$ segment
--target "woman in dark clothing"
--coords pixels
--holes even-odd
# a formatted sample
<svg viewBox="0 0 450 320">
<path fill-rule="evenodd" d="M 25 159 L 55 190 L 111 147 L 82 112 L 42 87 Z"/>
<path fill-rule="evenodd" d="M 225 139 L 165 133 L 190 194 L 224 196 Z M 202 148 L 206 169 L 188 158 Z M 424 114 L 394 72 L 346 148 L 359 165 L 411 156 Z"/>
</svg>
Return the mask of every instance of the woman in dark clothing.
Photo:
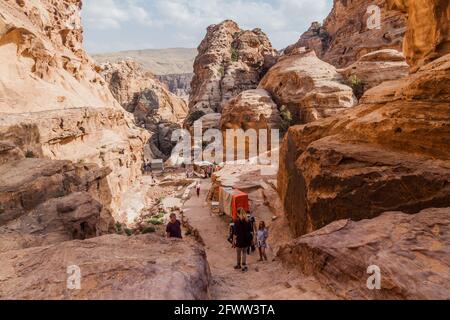
<svg viewBox="0 0 450 320">
<path fill-rule="evenodd" d="M 234 244 L 236 248 L 237 254 L 237 264 L 235 267 L 236 270 L 242 269 L 242 271 L 249 271 L 246 263 L 247 253 L 247 249 L 251 246 L 252 240 L 252 228 L 250 223 L 247 219 L 247 214 L 244 209 L 239 209 L 239 215 L 238 219 L 235 223 L 234 228 Z"/>
</svg>

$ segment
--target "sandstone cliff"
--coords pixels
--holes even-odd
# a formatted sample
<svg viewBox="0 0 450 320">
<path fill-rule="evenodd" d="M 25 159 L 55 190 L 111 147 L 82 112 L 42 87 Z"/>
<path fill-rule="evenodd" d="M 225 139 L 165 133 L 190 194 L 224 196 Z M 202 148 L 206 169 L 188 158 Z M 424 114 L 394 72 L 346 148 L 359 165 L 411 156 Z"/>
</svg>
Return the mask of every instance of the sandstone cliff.
<svg viewBox="0 0 450 320">
<path fill-rule="evenodd" d="M 110 168 L 111 174 L 106 177 L 109 185 L 110 206 L 113 214 L 117 219 L 124 219 L 118 211 L 122 201 L 122 194 L 140 177 L 144 146 L 148 139 L 148 134 L 135 126 L 131 115 L 124 111 L 109 90 L 105 81 L 98 73 L 99 69 L 95 66 L 82 47 L 83 31 L 80 21 L 80 11 L 82 4 L 80 0 L 60 1 L 0 1 L 0 57 L 1 61 L 0 85 L 0 140 L 2 145 L 6 145 L 0 155 L 1 163 L 33 157 L 97 164 L 100 168 Z"/>
<path fill-rule="evenodd" d="M 207 113 L 221 112 L 227 101 L 243 91 L 256 88 L 260 80 L 265 73 L 274 63 L 277 55 L 266 35 L 259 29 L 248 31 L 241 30 L 235 22 L 228 20 L 217 25 L 213 25 L 208 28 L 207 34 L 198 49 L 198 55 L 194 64 L 194 77 L 191 84 L 191 93 L 189 103 L 190 116 L 187 120 L 188 125 Z"/>
<path fill-rule="evenodd" d="M 358 97 L 359 97 L 366 91 L 381 84 L 382 82 L 404 78 L 408 76 L 409 72 L 409 67 L 403 54 L 400 52 L 393 49 L 386 49 L 372 52 L 363 56 L 356 62 L 347 67 L 348 68 L 338 70 L 347 80 L 347 81 L 353 88 Z"/>
<path fill-rule="evenodd" d="M 190 85 L 193 77 L 193 73 L 185 73 L 181 74 L 174 74 L 160 75 L 156 75 L 156 78 L 167 86 L 170 92 L 171 92 L 187 101 L 189 100 L 190 89 Z"/>
<path fill-rule="evenodd" d="M 114 96 L 125 109 L 133 114 L 138 125 L 151 133 L 152 137 L 150 142 L 154 158 L 166 158 L 170 155 L 172 148 L 171 135 L 174 130 L 180 128 L 187 114 L 187 106 L 184 100 L 168 91 L 163 84 L 158 81 L 152 74 L 144 72 L 137 63 L 130 61 L 122 61 L 114 64 L 108 63 L 102 65 L 103 70 L 102 74 L 105 78 Z"/>
<path fill-rule="evenodd" d="M 450 176 L 449 151 L 448 146 L 450 109 L 449 104 L 450 55 L 447 54 L 420 68 L 418 72 L 404 79 L 386 82 L 366 92 L 360 105 L 339 116 L 302 126 L 291 127 L 284 141 L 281 153 L 279 177 L 279 189 L 292 229 L 298 236 L 318 229 L 336 220 L 349 218 L 355 220 L 375 217 L 386 211 L 402 211 L 408 213 L 416 213 L 425 208 L 450 206 L 450 191 L 448 183 Z M 413 33 L 422 26 L 409 19 L 408 32 Z M 436 25 L 436 21 L 428 21 L 438 29 L 446 31 L 447 24 Z M 434 9 L 432 5 L 425 8 L 424 16 Z M 436 53 L 442 43 L 434 43 Z"/>
<path fill-rule="evenodd" d="M 312 24 L 309 30 L 302 35 L 297 43 L 287 48 L 284 52 L 289 53 L 296 48 L 303 47 L 314 50 L 319 58 L 337 67 L 341 68 L 346 67 L 355 62 L 364 55 L 371 52 L 383 49 L 391 49 L 401 50 L 403 37 L 406 29 L 405 16 L 400 12 L 392 9 L 389 5 L 386 0 L 377 0 L 373 1 L 363 0 L 335 0 L 332 11 L 322 24 L 316 22 Z M 381 19 L 380 28 L 372 28 L 372 23 L 367 23 L 373 14 L 373 10 L 367 10 L 374 5 L 378 6 L 381 10 Z"/>
</svg>

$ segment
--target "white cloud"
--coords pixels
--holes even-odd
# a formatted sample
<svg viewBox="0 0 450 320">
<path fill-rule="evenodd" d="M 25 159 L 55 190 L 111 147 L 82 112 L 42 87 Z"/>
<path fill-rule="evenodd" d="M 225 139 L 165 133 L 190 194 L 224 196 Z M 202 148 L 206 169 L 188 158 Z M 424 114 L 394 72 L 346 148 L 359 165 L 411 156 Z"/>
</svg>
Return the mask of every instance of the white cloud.
<svg viewBox="0 0 450 320">
<path fill-rule="evenodd" d="M 301 33 L 307 29 L 312 21 L 322 21 L 330 11 L 332 4 L 332 0 L 86 0 L 84 4 L 83 17 L 85 24 L 87 48 L 94 50 L 94 46 L 99 47 L 98 41 L 106 41 L 111 43 L 109 51 L 115 51 L 114 42 L 122 41 L 121 48 L 129 43 L 129 49 L 145 48 L 139 45 L 139 41 L 157 43 L 157 47 L 196 47 L 204 36 L 208 25 L 221 22 L 226 19 L 234 19 L 242 28 L 249 29 L 258 27 L 268 34 L 273 44 L 278 48 L 282 48 L 296 41 Z M 115 34 L 108 33 L 109 29 L 117 30 Z"/>
</svg>

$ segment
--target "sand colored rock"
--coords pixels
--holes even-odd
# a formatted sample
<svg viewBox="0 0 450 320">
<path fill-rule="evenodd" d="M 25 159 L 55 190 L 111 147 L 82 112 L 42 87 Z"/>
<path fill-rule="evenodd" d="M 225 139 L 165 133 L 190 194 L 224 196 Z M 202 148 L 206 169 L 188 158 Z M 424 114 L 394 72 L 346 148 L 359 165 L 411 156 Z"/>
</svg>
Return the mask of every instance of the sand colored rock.
<svg viewBox="0 0 450 320">
<path fill-rule="evenodd" d="M 107 107 L 120 107 L 109 91 L 105 82 L 97 72 L 95 66 L 90 58 L 82 48 L 83 32 L 80 15 L 81 0 L 57 1 L 39 1 L 35 0 L 17 1 L 8 0 L 0 2 L 0 73 L 1 95 L 0 106 L 1 112 L 11 113 L 32 112 L 69 108 L 90 107 L 96 108 Z"/>
<path fill-rule="evenodd" d="M 185 101 L 171 92 L 149 72 L 144 72 L 138 64 L 130 60 L 131 61 L 122 61 L 113 64 L 107 63 L 102 65 L 103 70 L 102 74 L 105 78 L 114 96 L 127 111 L 133 113 L 137 124 L 141 127 L 147 129 L 152 136 L 150 142 L 152 153 L 152 158 L 162 158 L 166 159 L 170 154 L 173 147 L 171 140 L 173 131 L 180 128 L 187 115 L 187 105 Z"/>
<path fill-rule="evenodd" d="M 314 50 L 319 58 L 339 68 L 344 68 L 355 62 L 365 55 L 371 52 L 383 49 L 392 49 L 401 50 L 403 37 L 406 30 L 406 18 L 401 12 L 392 9 L 387 0 L 377 0 L 373 1 L 365 0 L 334 0 L 333 8 L 331 12 L 322 24 L 316 22 L 312 24 L 309 30 L 302 35 L 297 43 L 287 48 L 284 52 L 288 53 L 297 48 L 303 47 Z M 372 27 L 373 15 L 373 10 L 370 10 L 370 6 L 378 6 L 381 14 L 379 28 Z"/>
<path fill-rule="evenodd" d="M 0 226 L 0 252 L 3 252 L 59 243 L 76 239 L 83 239 L 92 238 L 102 234 L 101 228 L 101 224 L 107 221 L 101 221 L 103 206 L 98 202 L 87 192 L 77 192 L 64 197 L 54 198 L 38 206 L 34 209 L 14 220 Z"/>
<path fill-rule="evenodd" d="M 200 110 L 206 113 L 220 112 L 227 101 L 236 95 L 243 91 L 256 88 L 262 76 L 275 61 L 277 55 L 266 35 L 259 29 L 248 31 L 241 30 L 235 22 L 227 20 L 219 24 L 210 26 L 204 39 L 198 48 L 198 55 L 194 64 L 194 77 L 191 84 L 191 93 L 189 103 L 189 109 L 191 113 Z"/>
<path fill-rule="evenodd" d="M 279 129 L 283 123 L 277 105 L 272 100 L 268 92 L 262 89 L 255 89 L 253 90 L 248 90 L 241 93 L 227 103 L 222 112 L 221 125 L 221 130 L 234 129 L 239 129 L 241 128 L 245 130 L 252 129 L 258 130 L 261 129 Z"/>
<path fill-rule="evenodd" d="M 393 49 L 385 49 L 383 50 L 375 51 L 363 56 L 356 62 L 344 69 L 338 70 L 348 81 L 351 85 L 352 81 L 354 86 L 361 86 L 361 93 L 381 84 L 383 82 L 404 78 L 409 75 L 409 67 L 402 53 Z"/>
<path fill-rule="evenodd" d="M 450 232 L 449 228 L 450 218 L 450 208 L 434 209 L 426 210 L 414 215 L 410 215 L 399 212 L 387 212 L 376 218 L 357 222 L 346 220 L 337 221 L 320 230 L 302 237 L 285 246 L 279 251 L 278 256 L 288 265 L 299 269 L 307 275 L 314 275 L 321 283 L 329 288 L 342 299 L 449 299 L 450 262 L 449 258 Z M 366 285 L 370 275 L 367 270 L 370 265 L 379 266 L 381 274 L 381 290 L 369 290 Z"/>
<path fill-rule="evenodd" d="M 70 241 L 51 246 L 45 246 L 0 253 L 0 298 L 6 299 L 82 300 L 89 299 L 135 300 L 139 299 L 152 300 L 191 300 L 208 298 L 209 269 L 203 249 L 191 239 L 181 241 L 164 239 L 157 236 L 146 235 L 127 238 L 126 236 L 109 235 L 83 241 Z M 71 290 L 67 288 L 68 278 L 68 266 L 79 266 L 81 273 L 81 290 Z"/>
<path fill-rule="evenodd" d="M 0 153 L 0 163 L 10 163 L 14 166 L 15 161 L 29 157 L 45 158 L 56 160 L 62 159 L 71 161 L 77 164 L 85 164 L 92 163 L 111 172 L 107 177 L 108 184 L 111 200 L 111 208 L 115 217 L 119 220 L 126 221 L 126 217 L 122 216 L 118 209 L 122 202 L 123 193 L 142 175 L 143 150 L 147 141 L 148 133 L 131 125 L 130 115 L 121 110 L 112 108 L 100 109 L 85 108 L 87 109 L 68 109 L 63 112 L 57 111 L 5 115 L 0 120 L 0 141 L 4 141 L 13 148 Z M 15 174 L 19 175 L 23 173 L 19 169 Z"/>
<path fill-rule="evenodd" d="M 417 71 L 420 67 L 441 56 L 450 53 L 450 3 L 446 0 L 386 0 L 391 9 L 399 10 L 407 15 L 409 28 L 406 33 L 403 48 L 408 62 L 411 66 L 412 72 Z"/>
<path fill-rule="evenodd" d="M 268 91 L 271 95 L 278 106 L 286 106 L 291 113 L 293 119 L 292 124 L 306 123 L 334 115 L 342 111 L 355 105 L 357 101 L 353 94 L 352 89 L 343 83 L 344 79 L 336 70 L 333 66 L 318 59 L 313 51 L 302 51 L 298 50 L 289 55 L 285 56 L 280 59 L 277 64 L 273 66 L 260 82 L 259 87 Z"/>
</svg>

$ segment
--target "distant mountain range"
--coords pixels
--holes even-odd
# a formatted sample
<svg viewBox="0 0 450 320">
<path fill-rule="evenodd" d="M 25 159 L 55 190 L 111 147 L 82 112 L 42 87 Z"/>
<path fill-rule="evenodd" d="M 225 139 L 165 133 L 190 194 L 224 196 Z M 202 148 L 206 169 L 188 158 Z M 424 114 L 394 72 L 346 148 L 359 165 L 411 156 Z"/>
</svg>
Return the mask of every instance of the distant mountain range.
<svg viewBox="0 0 450 320">
<path fill-rule="evenodd" d="M 197 53 L 197 49 L 191 48 L 171 48 L 169 49 L 151 49 L 139 50 L 125 51 L 93 55 L 93 58 L 99 63 L 110 62 L 114 63 L 126 59 L 131 59 L 141 64 L 146 71 L 150 71 L 156 75 L 183 74 L 193 73 L 193 63 Z"/>
</svg>

